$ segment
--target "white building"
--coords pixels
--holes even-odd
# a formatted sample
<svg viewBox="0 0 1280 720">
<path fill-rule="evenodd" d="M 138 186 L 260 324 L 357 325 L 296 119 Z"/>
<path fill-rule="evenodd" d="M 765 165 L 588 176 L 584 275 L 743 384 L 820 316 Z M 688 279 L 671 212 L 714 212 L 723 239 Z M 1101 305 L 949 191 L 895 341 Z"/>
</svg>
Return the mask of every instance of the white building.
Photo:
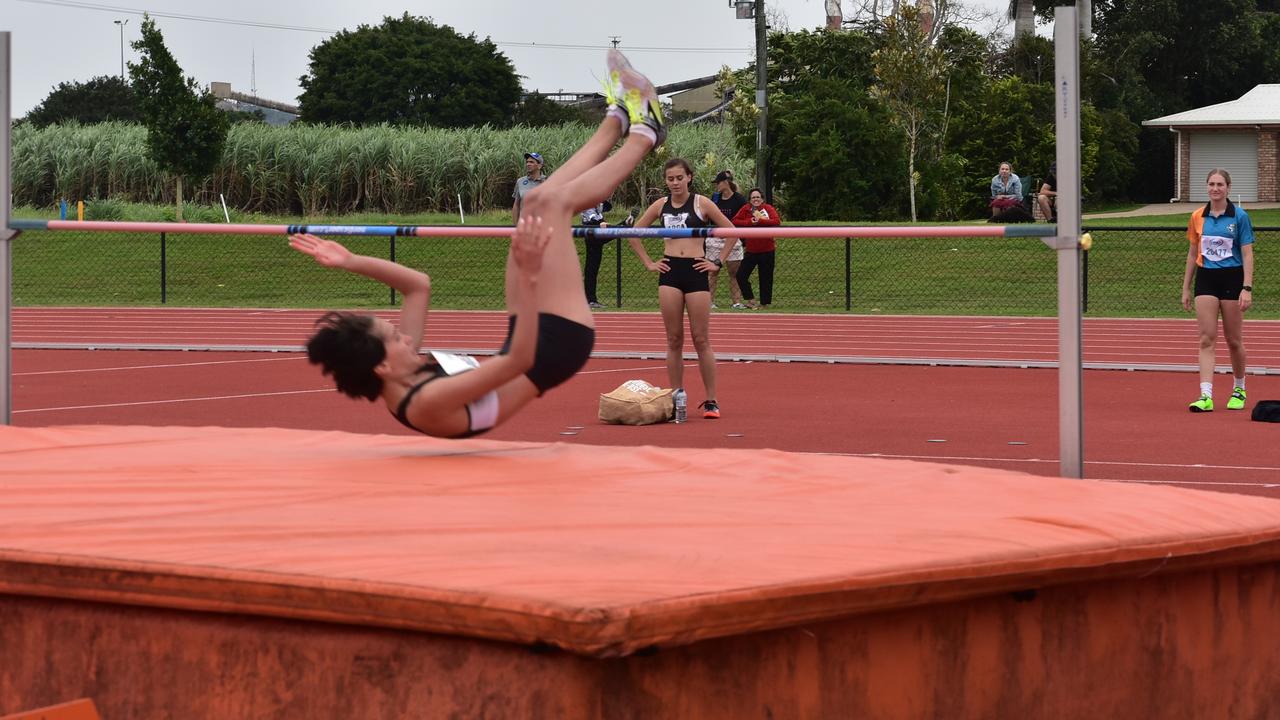
<svg viewBox="0 0 1280 720">
<path fill-rule="evenodd" d="M 1238 99 L 1145 121 L 1142 125 L 1150 127 L 1167 127 L 1177 135 L 1175 162 L 1175 196 L 1172 201 L 1207 202 L 1206 179 L 1208 172 L 1216 166 L 1227 170 L 1232 177 L 1231 196 L 1233 200 L 1252 202 L 1275 202 L 1279 200 L 1277 178 L 1277 136 L 1280 132 L 1280 84 L 1264 84 L 1257 86 Z"/>
</svg>

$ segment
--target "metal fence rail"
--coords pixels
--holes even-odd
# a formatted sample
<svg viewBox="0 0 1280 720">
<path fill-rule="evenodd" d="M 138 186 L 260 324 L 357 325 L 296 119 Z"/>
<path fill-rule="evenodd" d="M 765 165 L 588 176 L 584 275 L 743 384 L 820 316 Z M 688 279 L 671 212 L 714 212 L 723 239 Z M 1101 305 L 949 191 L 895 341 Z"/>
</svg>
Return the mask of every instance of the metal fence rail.
<svg viewBox="0 0 1280 720">
<path fill-rule="evenodd" d="M 141 305 L 376 308 L 394 305 L 397 299 L 382 285 L 348 274 L 325 269 L 288 248 L 286 239 L 278 235 L 199 235 L 127 232 L 60 231 L 25 230 L 13 243 L 13 302 L 19 306 L 80 305 Z M 1050 316 L 1057 314 L 1056 256 L 1036 238 L 917 237 L 913 238 L 778 238 L 773 312 L 851 312 L 863 314 L 916 314 Z M 1083 255 L 1084 309 L 1089 316 L 1151 317 L 1181 315 L 1180 288 L 1187 247 L 1183 229 L 1148 227 L 1093 228 L 1094 247 Z M 415 237 L 349 237 L 342 240 L 355 252 L 390 258 L 429 273 L 434 281 L 433 306 L 452 309 L 501 309 L 507 243 L 501 238 Z M 656 282 L 623 241 L 608 242 L 598 281 L 598 295 L 605 304 L 628 310 L 654 310 L 657 306 Z M 1268 268 L 1269 244 L 1280 239 L 1280 228 L 1256 228 L 1258 268 Z M 1266 282 L 1259 282 L 1251 317 L 1280 317 L 1280 305 L 1269 302 Z M 715 300 L 722 309 L 730 305 L 728 270 L 721 271 Z M 661 239 L 647 239 L 644 244 L 653 258 L 661 255 Z M 758 277 L 752 277 L 753 288 L 759 293 Z"/>
</svg>

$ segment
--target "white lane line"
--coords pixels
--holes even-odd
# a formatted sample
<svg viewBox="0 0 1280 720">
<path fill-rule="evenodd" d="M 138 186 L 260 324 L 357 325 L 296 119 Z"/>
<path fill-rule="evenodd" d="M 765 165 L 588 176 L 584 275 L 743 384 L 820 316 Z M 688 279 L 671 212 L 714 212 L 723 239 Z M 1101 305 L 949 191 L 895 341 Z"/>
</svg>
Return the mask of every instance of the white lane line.
<svg viewBox="0 0 1280 720">
<path fill-rule="evenodd" d="M 334 388 L 319 389 L 231 395 L 160 400 L 117 403 L 39 408 L 11 411 L 15 414 L 35 413 L 108 408 L 198 402 L 235 399 L 240 399 L 329 392 L 334 392 Z"/>
<path fill-rule="evenodd" d="M 920 460 L 923 461 L 974 461 L 1008 463 L 1026 463 L 1057 464 L 1060 460 L 1052 458 L 1018 458 L 963 456 L 918 455 L 878 453 L 815 452 L 815 454 L 857 457 Z M 1205 469 L 1280 472 L 1280 467 L 1265 466 L 1219 465 L 1198 463 L 1190 464 L 1094 460 L 1086 460 L 1084 465 L 1099 465 L 1145 467 L 1180 469 Z M 1116 482 L 1150 482 L 1163 484 L 1222 485 L 1259 485 L 1264 483 L 1241 482 L 1181 481 L 1140 481 L 1118 480 Z"/>
<path fill-rule="evenodd" d="M 276 357 L 256 359 L 193 362 L 187 363 L 174 363 L 108 367 L 55 370 L 14 373 L 14 377 L 104 372 L 131 370 L 146 370 L 167 368 L 235 364 L 287 361 L 293 361 L 305 359 L 302 355 L 290 357 Z"/>
<path fill-rule="evenodd" d="M 579 371 L 576 375 L 583 375 L 604 374 L 622 372 L 666 370 L 665 364 L 660 366 L 639 366 L 635 367 L 611 369 L 588 370 Z M 697 367 L 697 363 L 686 363 L 684 367 L 689 368 Z"/>
<path fill-rule="evenodd" d="M 219 400 L 240 399 L 325 392 L 334 392 L 333 387 L 322 389 L 260 393 L 175 399 L 72 406 L 67 406 L 14 410 L 13 414 L 35 413 L 90 409 L 197 402 Z M 665 370 L 665 365 L 585 371 L 580 371 L 577 375 L 640 371 L 649 370 Z M 696 367 L 696 363 L 686 364 L 686 368 Z"/>
</svg>

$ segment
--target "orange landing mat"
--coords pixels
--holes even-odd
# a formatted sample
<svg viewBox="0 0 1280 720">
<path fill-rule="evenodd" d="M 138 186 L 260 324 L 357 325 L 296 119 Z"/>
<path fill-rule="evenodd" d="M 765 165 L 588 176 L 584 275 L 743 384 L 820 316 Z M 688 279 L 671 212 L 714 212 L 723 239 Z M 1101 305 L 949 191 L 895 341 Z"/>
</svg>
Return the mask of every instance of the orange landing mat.
<svg viewBox="0 0 1280 720">
<path fill-rule="evenodd" d="M 1072 675 L 1106 683 L 1157 683 L 1162 672 L 1207 672 L 1234 694 L 1280 690 L 1264 669 L 1280 661 L 1280 650 L 1255 644 L 1280 632 L 1280 586 L 1272 566 L 1280 556 L 1280 501 L 1175 488 L 1047 478 L 991 469 L 778 452 L 548 445 L 271 429 L 74 427 L 0 428 L 0 715 L 68 697 L 92 697 L 105 717 L 325 717 L 317 708 L 345 708 L 343 717 L 468 716 L 463 695 L 505 698 L 495 717 L 535 717 L 524 710 L 549 707 L 547 717 L 727 716 L 820 717 L 857 711 L 880 717 L 955 717 L 956 700 L 930 695 L 949 682 L 982 713 L 1047 711 L 1053 697 L 1079 704 Z M 1212 690 L 1188 683 L 1159 689 L 1170 701 L 1212 705 Z M 1102 687 L 1109 712 L 1156 689 Z M 1147 668 L 1135 674 L 1076 665 L 1114 661 Z M 351 632 L 390 644 L 362 650 Z M 292 661 L 261 659 L 288 646 Z M 452 666 L 439 658 L 471 643 Z M 449 671 L 412 656 L 431 652 Z M 816 674 L 796 676 L 797 657 Z M 129 672 L 111 665 L 129 657 Z"/>
</svg>

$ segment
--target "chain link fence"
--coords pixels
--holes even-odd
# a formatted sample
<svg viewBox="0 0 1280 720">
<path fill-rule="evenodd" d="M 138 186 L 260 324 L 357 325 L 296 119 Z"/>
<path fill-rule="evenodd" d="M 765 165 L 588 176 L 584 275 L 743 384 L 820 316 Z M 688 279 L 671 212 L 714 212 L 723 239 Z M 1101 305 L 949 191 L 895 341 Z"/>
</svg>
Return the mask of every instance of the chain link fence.
<svg viewBox="0 0 1280 720">
<path fill-rule="evenodd" d="M 24 231 L 13 243 L 13 303 L 18 306 L 126 306 L 380 308 L 394 306 L 398 300 L 388 288 L 358 276 L 317 266 L 312 260 L 289 249 L 285 236 L 211 235 L 58 231 Z M 779 239 L 772 312 L 819 313 L 1051 316 L 1057 314 L 1057 254 L 1035 238 L 927 238 Z M 1086 315 L 1097 317 L 1184 316 L 1179 300 L 1187 245 L 1182 228 L 1108 227 L 1093 229 L 1094 249 L 1082 255 Z M 341 240 L 355 252 L 386 258 L 429 272 L 433 281 L 433 307 L 448 309 L 502 309 L 507 238 L 348 237 Z M 657 310 L 656 277 L 644 268 L 625 240 L 608 242 L 598 280 L 598 298 L 609 307 L 635 311 Z M 1257 228 L 1255 302 L 1249 317 L 1280 317 L 1280 304 L 1270 302 L 1266 279 L 1272 241 L 1280 240 L 1280 228 Z M 715 302 L 723 309 L 730 305 L 728 269 L 721 271 Z M 661 256 L 661 239 L 644 241 L 651 258 Z M 752 287 L 759 293 L 758 277 L 752 276 Z"/>
</svg>

